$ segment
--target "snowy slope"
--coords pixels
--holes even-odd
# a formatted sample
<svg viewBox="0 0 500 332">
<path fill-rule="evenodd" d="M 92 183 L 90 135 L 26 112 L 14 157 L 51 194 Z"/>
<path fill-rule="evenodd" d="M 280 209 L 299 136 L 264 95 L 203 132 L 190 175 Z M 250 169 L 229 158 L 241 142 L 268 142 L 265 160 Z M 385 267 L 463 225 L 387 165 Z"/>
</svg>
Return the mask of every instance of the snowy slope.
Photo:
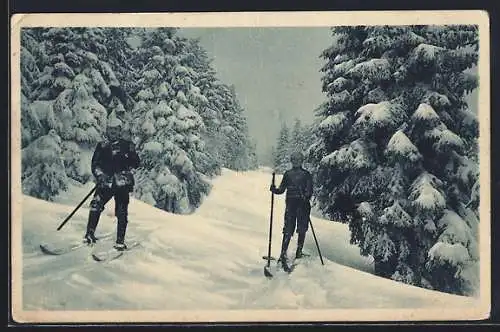
<svg viewBox="0 0 500 332">
<path fill-rule="evenodd" d="M 172 310 L 303 309 L 377 309 L 411 309 L 428 308 L 437 318 L 446 317 L 444 310 L 456 308 L 475 308 L 478 304 L 477 300 L 417 288 L 374 276 L 370 258 L 360 256 L 357 247 L 349 245 L 348 226 L 316 218 L 312 220 L 325 262 L 323 267 L 320 262 L 311 231 L 307 236 L 304 250 L 313 256 L 305 261 L 289 276 L 279 272 L 273 280 L 267 280 L 263 275 L 264 260 L 260 256 L 267 254 L 270 202 L 269 184 L 271 175 L 264 170 L 241 173 L 224 170 L 223 175 L 214 180 L 214 189 L 202 206 L 194 215 L 174 215 L 152 207 L 140 201 L 131 199 L 127 239 L 136 238 L 142 241 L 141 247 L 112 262 L 96 263 L 90 257 L 87 248 L 62 256 L 45 256 L 39 252 L 38 246 L 40 242 L 79 241 L 83 236 L 88 210 L 88 202 L 78 211 L 70 222 L 58 233 L 55 229 L 91 187 L 73 188 L 54 203 L 23 196 L 22 241 L 22 299 L 25 310 L 117 310 Z M 279 250 L 285 197 L 277 195 L 275 201 L 272 252 L 276 256 Z M 113 217 L 114 204 L 111 200 L 102 216 L 97 233 L 114 231 L 116 224 Z M 302 318 L 294 311 L 284 316 L 273 316 L 288 320 Z M 346 315 L 336 316 L 328 311 L 327 318 L 348 319 Z M 289 251 L 290 257 L 295 249 L 296 235 L 291 242 Z M 100 244 L 107 247 L 113 244 L 111 240 Z M 144 319 L 164 320 L 166 316 L 151 318 Z M 64 319 L 65 315 L 57 314 L 56 319 Z M 94 314 L 93 319 L 107 319 Z M 123 315 L 119 319 L 134 319 Z M 67 316 L 71 322 L 77 318 Z M 368 315 L 357 319 L 370 319 Z M 209 319 L 221 316 L 211 315 Z M 380 315 L 371 319 L 381 319 Z"/>
</svg>

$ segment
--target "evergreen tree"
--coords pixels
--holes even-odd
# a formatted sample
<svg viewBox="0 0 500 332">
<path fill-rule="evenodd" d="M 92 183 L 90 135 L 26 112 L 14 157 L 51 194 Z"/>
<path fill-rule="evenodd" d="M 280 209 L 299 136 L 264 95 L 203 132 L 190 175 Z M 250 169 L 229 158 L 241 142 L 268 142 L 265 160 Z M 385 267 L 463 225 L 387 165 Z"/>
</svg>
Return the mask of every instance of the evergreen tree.
<svg viewBox="0 0 500 332">
<path fill-rule="evenodd" d="M 107 57 L 106 38 L 101 28 L 53 28 L 40 31 L 36 29 L 26 30 L 27 34 L 39 36 L 42 40 L 38 42 L 45 53 L 42 58 L 48 59 L 48 64 L 32 84 L 33 89 L 31 95 L 33 101 L 26 109 L 25 115 L 27 119 L 33 119 L 38 130 L 32 131 L 38 135 L 45 134 L 50 130 L 54 130 L 62 139 L 61 147 L 67 174 L 69 177 L 81 182 L 87 182 L 91 176 L 90 166 L 91 152 L 97 143 L 102 137 L 108 115 L 108 111 L 105 107 L 113 97 L 112 88 L 120 85 L 109 63 L 100 59 Z"/>
<path fill-rule="evenodd" d="M 21 76 L 21 147 L 25 147 L 35 139 L 43 134 L 40 122 L 38 120 L 30 110 L 31 99 L 34 82 L 37 80 L 40 73 L 35 57 L 34 57 L 29 49 L 36 50 L 36 41 L 27 31 L 24 35 L 25 43 L 26 47 L 22 45 L 21 48 L 20 70 Z"/>
<path fill-rule="evenodd" d="M 295 119 L 293 127 L 289 144 L 290 144 L 289 149 L 292 150 L 297 150 L 302 151 L 304 147 L 303 144 L 304 143 L 303 138 L 303 130 L 301 121 L 299 119 Z"/>
<path fill-rule="evenodd" d="M 210 186 L 203 176 L 203 165 L 195 164 L 204 153 L 204 144 L 200 136 L 204 129 L 203 120 L 196 111 L 197 99 L 193 100 L 189 97 L 198 90 L 192 83 L 190 68 L 182 65 L 179 60 L 183 54 L 181 49 L 183 41 L 175 37 L 175 30 L 167 29 L 150 29 L 147 33 L 138 53 L 139 58 L 150 59 L 141 70 L 142 76 L 138 81 L 141 88 L 136 95 L 137 102 L 133 111 L 133 118 L 128 121 L 131 125 L 131 132 L 138 146 L 143 165 L 139 170 L 137 192 L 139 198 L 158 207 L 168 209 L 172 200 L 175 207 L 173 212 L 186 213 L 200 205 L 203 195 L 207 194 Z"/>
<path fill-rule="evenodd" d="M 28 146 L 22 149 L 22 189 L 24 194 L 51 201 L 54 196 L 67 189 L 67 181 L 62 154 L 61 143 L 61 139 L 54 130 L 50 130 L 48 134 L 40 137 L 35 140 Z"/>
<path fill-rule="evenodd" d="M 278 141 L 275 154 L 274 164 L 274 168 L 277 173 L 282 173 L 289 168 L 290 142 L 290 132 L 287 124 L 283 121 L 278 138 Z"/>
<path fill-rule="evenodd" d="M 205 130 L 203 134 L 203 138 L 206 143 L 205 150 L 210 158 L 206 160 L 207 166 L 213 174 L 219 174 L 224 161 L 224 143 L 225 138 L 221 131 L 223 102 L 220 95 L 219 87 L 220 83 L 216 76 L 216 73 L 211 64 L 212 60 L 208 56 L 207 52 L 201 47 L 198 40 L 194 39 L 187 42 L 186 49 L 187 53 L 183 57 L 181 61 L 190 63 L 190 67 L 194 69 L 195 75 L 193 78 L 193 82 L 198 89 L 196 96 L 203 102 L 203 106 L 198 108 L 197 111 L 202 118 L 205 126 Z"/>
<path fill-rule="evenodd" d="M 317 185 L 316 198 L 322 211 L 330 217 L 350 223 L 351 242 L 360 245 L 362 254 L 374 256 L 377 274 L 407 283 L 461 294 L 472 292 L 478 275 L 477 226 L 478 220 L 471 209 L 471 192 L 478 179 L 478 169 L 476 152 L 478 129 L 476 116 L 468 108 L 463 95 L 476 87 L 477 81 L 475 76 L 464 71 L 476 63 L 478 43 L 477 28 L 473 26 L 411 26 L 399 27 L 379 26 L 335 27 L 333 31 L 334 44 L 322 53 L 327 62 L 324 68 L 323 91 L 327 93 L 328 101 L 319 108 L 315 134 L 319 139 L 310 147 L 310 155 L 315 164 Z"/>
<path fill-rule="evenodd" d="M 250 139 L 248 133 L 248 128 L 246 119 L 243 113 L 244 110 L 239 103 L 234 86 L 221 86 L 223 91 L 222 95 L 225 97 L 225 106 L 223 109 L 222 132 L 225 137 L 224 141 L 225 145 L 224 152 L 225 150 L 224 166 L 230 169 L 239 170 L 248 170 L 250 167 L 250 163 L 251 145 Z"/>
</svg>

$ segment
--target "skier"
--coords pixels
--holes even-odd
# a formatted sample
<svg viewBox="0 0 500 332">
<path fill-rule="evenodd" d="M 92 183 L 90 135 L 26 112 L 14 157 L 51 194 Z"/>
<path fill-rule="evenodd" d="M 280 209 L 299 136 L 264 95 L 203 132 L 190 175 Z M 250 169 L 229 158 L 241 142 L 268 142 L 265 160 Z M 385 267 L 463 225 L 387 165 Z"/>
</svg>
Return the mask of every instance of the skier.
<svg viewBox="0 0 500 332">
<path fill-rule="evenodd" d="M 290 159 L 293 168 L 286 171 L 278 188 L 277 189 L 273 183 L 269 190 L 275 194 L 282 194 L 286 191 L 286 206 L 285 211 L 281 252 L 279 259 L 285 268 L 287 265 L 287 251 L 290 240 L 295 230 L 297 230 L 298 238 L 296 253 L 296 258 L 304 257 L 302 251 L 307 230 L 308 230 L 311 206 L 310 201 L 312 194 L 312 175 L 306 170 L 302 166 L 304 158 L 301 152 L 297 151 L 291 154 Z"/>
<path fill-rule="evenodd" d="M 120 137 L 122 126 L 121 120 L 113 118 L 107 123 L 106 139 L 98 143 L 93 155 L 91 165 L 92 172 L 95 177 L 97 186 L 94 196 L 90 204 L 90 209 L 86 233 L 83 241 L 89 244 L 97 242 L 94 233 L 99 221 L 100 215 L 104 209 L 105 204 L 113 197 L 115 201 L 115 215 L 117 218 L 117 228 L 116 241 L 114 248 L 118 250 L 125 250 L 127 247 L 124 241 L 128 220 L 128 214 L 129 194 L 133 189 L 135 182 L 131 169 L 137 168 L 140 163 L 140 159 L 136 151 L 133 143 Z"/>
</svg>

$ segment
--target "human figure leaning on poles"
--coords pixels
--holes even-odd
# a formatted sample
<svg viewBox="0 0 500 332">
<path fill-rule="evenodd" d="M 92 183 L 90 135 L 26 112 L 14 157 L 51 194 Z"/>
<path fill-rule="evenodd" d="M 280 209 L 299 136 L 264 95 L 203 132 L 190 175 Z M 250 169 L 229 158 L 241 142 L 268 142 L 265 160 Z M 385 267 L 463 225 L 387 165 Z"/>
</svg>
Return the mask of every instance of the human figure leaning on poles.
<svg viewBox="0 0 500 332">
<path fill-rule="evenodd" d="M 281 249 L 280 260 L 284 267 L 287 268 L 287 251 L 290 240 L 295 230 L 297 231 L 298 235 L 296 254 L 296 258 L 300 258 L 304 255 L 302 251 L 306 233 L 308 230 L 311 206 L 310 201 L 312 194 L 312 190 L 313 186 L 311 173 L 304 169 L 302 166 L 304 158 L 301 152 L 296 151 L 291 154 L 290 159 L 293 168 L 286 171 L 278 188 L 272 184 L 269 190 L 275 194 L 282 194 L 286 191 L 286 204 L 284 220 L 282 245 Z"/>
<path fill-rule="evenodd" d="M 91 168 L 96 180 L 96 190 L 90 205 L 87 228 L 84 239 L 88 244 L 95 243 L 97 239 L 94 234 L 98 224 L 100 216 L 106 203 L 114 196 L 115 202 L 115 215 L 117 218 L 117 226 L 116 241 L 114 248 L 118 250 L 125 250 L 127 247 L 124 242 L 128 220 L 128 216 L 129 194 L 133 189 L 135 182 L 131 170 L 138 167 L 140 163 L 140 159 L 135 149 L 133 142 L 121 138 L 122 123 L 119 119 L 113 118 L 107 123 L 106 139 L 98 143 L 92 158 Z"/>
</svg>

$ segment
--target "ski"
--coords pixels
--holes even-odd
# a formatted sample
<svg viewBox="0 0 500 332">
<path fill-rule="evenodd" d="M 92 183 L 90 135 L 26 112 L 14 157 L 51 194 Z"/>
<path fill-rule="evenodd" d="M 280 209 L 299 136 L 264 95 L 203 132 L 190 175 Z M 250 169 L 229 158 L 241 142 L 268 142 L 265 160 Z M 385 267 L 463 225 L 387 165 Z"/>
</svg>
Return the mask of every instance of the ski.
<svg viewBox="0 0 500 332">
<path fill-rule="evenodd" d="M 98 262 L 105 262 L 114 260 L 120 257 L 126 253 L 126 252 L 131 250 L 141 244 L 140 243 L 139 241 L 133 241 L 127 244 L 127 248 L 123 250 L 118 250 L 114 248 L 104 250 L 94 251 L 92 254 L 93 259 Z"/>
<path fill-rule="evenodd" d="M 271 255 L 269 259 L 272 261 L 276 261 L 278 267 L 289 274 L 293 272 L 296 266 L 300 264 L 300 260 L 301 261 L 310 257 L 310 254 L 303 253 L 302 257 L 293 259 L 284 263 L 279 259 L 275 259 L 277 258 Z M 262 256 L 262 259 L 267 260 L 269 256 L 265 255 L 267 256 Z"/>
<path fill-rule="evenodd" d="M 61 255 L 66 254 L 81 248 L 92 246 L 82 240 L 81 242 L 77 242 L 64 246 L 53 246 L 47 243 L 40 244 L 40 249 L 44 254 L 49 255 Z M 95 238 L 100 240 L 112 237 L 113 233 L 106 233 Z"/>
<path fill-rule="evenodd" d="M 287 262 L 283 263 L 280 259 L 275 258 L 277 257 L 271 256 L 269 258 L 270 261 L 275 261 L 277 267 L 288 273 L 291 273 L 297 264 L 296 265 L 295 260 L 296 259 L 292 260 L 292 264 L 290 264 Z M 265 255 L 261 257 L 263 258 L 261 259 L 268 260 L 268 256 L 266 255 Z M 272 278 L 272 274 L 267 277 Z"/>
</svg>

